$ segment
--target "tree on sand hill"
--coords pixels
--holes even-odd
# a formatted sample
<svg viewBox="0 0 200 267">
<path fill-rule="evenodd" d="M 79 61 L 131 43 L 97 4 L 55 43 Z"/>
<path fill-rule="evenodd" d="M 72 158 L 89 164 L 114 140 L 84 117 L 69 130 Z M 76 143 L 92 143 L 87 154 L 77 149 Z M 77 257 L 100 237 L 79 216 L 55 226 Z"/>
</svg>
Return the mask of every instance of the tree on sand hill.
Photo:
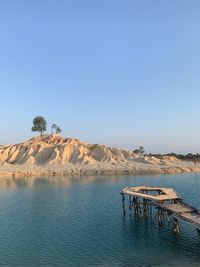
<svg viewBox="0 0 200 267">
<path fill-rule="evenodd" d="M 133 151 L 134 153 L 142 155 L 145 153 L 144 147 L 142 146 L 139 147 L 139 148 Z"/>
<path fill-rule="evenodd" d="M 46 132 L 46 127 L 47 123 L 45 119 L 43 118 L 45 117 L 39 116 L 35 117 L 33 120 L 33 124 L 32 131 L 36 132 L 40 132 L 41 136 L 45 130 Z"/>
<path fill-rule="evenodd" d="M 51 130 L 52 128 L 51 134 L 53 134 L 55 128 L 55 131 L 57 129 L 57 125 L 54 123 L 53 125 L 52 123 Z"/>
<path fill-rule="evenodd" d="M 56 134 L 62 133 L 60 132 L 62 131 L 60 127 L 59 128 L 56 124 L 52 124 L 52 127 L 51 125 L 52 130 L 51 134 L 55 133 L 54 132 L 54 129 Z"/>
<path fill-rule="evenodd" d="M 56 133 L 58 134 L 62 132 L 60 131 L 62 131 L 60 127 L 58 127 L 56 129 Z"/>
</svg>

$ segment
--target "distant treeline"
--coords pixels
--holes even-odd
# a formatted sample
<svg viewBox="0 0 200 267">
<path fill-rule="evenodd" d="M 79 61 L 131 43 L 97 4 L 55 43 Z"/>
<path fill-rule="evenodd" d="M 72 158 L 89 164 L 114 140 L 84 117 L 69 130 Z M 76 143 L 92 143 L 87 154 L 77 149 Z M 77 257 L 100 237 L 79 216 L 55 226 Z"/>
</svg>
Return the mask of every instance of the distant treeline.
<svg viewBox="0 0 200 267">
<path fill-rule="evenodd" d="M 140 155 L 149 156 L 154 156 L 154 157 L 162 159 L 162 158 L 166 156 L 175 157 L 178 159 L 183 160 L 193 161 L 195 162 L 200 161 L 200 154 L 198 153 L 194 153 L 196 154 L 189 153 L 185 155 L 181 154 L 177 154 L 173 152 L 171 153 L 163 154 L 159 154 L 145 153 L 144 147 L 142 146 L 141 146 L 137 149 L 133 150 L 133 152 Z"/>
<path fill-rule="evenodd" d="M 200 161 L 200 154 L 198 153 L 195 154 L 189 153 L 185 155 L 181 154 L 171 153 L 167 153 L 169 154 L 149 154 L 149 156 L 153 156 L 158 158 L 162 158 L 164 156 L 172 156 L 177 158 L 181 160 L 196 161 Z"/>
</svg>

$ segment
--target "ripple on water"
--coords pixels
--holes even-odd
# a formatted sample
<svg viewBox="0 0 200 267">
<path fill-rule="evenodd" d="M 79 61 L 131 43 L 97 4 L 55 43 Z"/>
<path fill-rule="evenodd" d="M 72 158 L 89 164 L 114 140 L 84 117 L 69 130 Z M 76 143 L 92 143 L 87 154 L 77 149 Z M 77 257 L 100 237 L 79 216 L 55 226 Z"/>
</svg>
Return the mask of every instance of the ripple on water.
<svg viewBox="0 0 200 267">
<path fill-rule="evenodd" d="M 131 185 L 145 185 L 172 186 L 183 196 L 185 200 L 200 208 L 200 176 L 196 174 L 183 174 L 182 175 L 119 177 L 101 177 L 94 179 L 81 178 L 82 180 L 63 178 L 59 182 L 59 178 L 41 178 L 37 180 L 11 180 L 6 187 L 0 188 L 0 220 L 1 224 L 0 233 L 0 266 L 27 266 L 99 266 L 145 266 L 176 266 L 200 266 L 200 238 L 194 228 L 182 222 L 180 238 L 172 233 L 172 224 L 166 223 L 161 229 L 155 221 L 151 222 L 131 216 L 128 208 L 125 219 L 122 214 L 121 199 L 119 193 L 121 188 Z"/>
</svg>

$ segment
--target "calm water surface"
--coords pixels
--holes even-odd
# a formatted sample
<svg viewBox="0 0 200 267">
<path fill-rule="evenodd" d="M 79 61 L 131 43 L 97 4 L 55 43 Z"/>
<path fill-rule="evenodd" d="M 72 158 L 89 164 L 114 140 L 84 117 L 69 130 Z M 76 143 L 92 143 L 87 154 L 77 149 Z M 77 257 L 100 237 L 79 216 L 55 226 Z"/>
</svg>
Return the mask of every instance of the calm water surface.
<svg viewBox="0 0 200 267">
<path fill-rule="evenodd" d="M 154 219 L 153 223 L 131 217 L 128 209 L 125 219 L 123 215 L 119 190 L 127 186 L 142 185 L 171 186 L 175 188 L 184 200 L 200 208 L 200 174 L 184 174 L 180 175 L 119 177 L 75 178 L 61 178 L 57 177 L 30 179 L 9 179 L 0 181 L 0 266 L 18 266 L 22 267 L 43 266 L 131 266 L 135 267 L 144 266 L 200 266 L 200 237 L 194 228 L 184 223 L 181 224 L 181 233 L 179 237 L 172 233 L 172 224 L 166 223 L 161 229 Z"/>
</svg>

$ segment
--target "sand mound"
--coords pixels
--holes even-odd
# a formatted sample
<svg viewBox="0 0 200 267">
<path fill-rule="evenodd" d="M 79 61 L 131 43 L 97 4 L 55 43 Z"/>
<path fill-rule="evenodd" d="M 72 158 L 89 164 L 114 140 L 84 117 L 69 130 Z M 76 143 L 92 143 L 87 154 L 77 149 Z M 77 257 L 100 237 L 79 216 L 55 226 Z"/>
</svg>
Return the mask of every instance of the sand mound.
<svg viewBox="0 0 200 267">
<path fill-rule="evenodd" d="M 150 156 L 145 156 L 136 154 L 128 150 L 115 148 L 97 144 L 88 144 L 77 139 L 71 138 L 66 138 L 56 135 L 42 135 L 44 136 L 35 137 L 23 143 L 12 145 L 8 145 L 0 146 L 0 173 L 10 172 L 13 173 L 28 173 L 31 175 L 52 175 L 52 173 L 56 173 L 56 175 L 79 174 L 120 174 L 124 173 L 129 174 L 150 173 L 173 172 L 175 168 L 179 173 L 182 167 L 185 171 L 186 166 L 179 160 L 173 157 L 164 157 L 160 159 Z"/>
<path fill-rule="evenodd" d="M 0 163 L 1 165 L 6 163 L 10 164 L 21 165 L 28 163 L 30 165 L 53 165 L 51 164 L 59 165 L 63 165 L 67 163 L 77 164 L 78 163 L 83 163 L 92 164 L 100 162 L 114 163 L 125 162 L 130 160 L 134 160 L 136 157 L 134 153 L 129 151 L 121 150 L 114 148 L 107 147 L 103 145 L 96 144 L 92 145 L 85 143 L 77 139 L 69 138 L 64 138 L 60 136 L 54 135 L 42 135 L 44 136 L 35 137 L 23 143 L 15 145 L 5 146 L 0 146 Z"/>
</svg>

